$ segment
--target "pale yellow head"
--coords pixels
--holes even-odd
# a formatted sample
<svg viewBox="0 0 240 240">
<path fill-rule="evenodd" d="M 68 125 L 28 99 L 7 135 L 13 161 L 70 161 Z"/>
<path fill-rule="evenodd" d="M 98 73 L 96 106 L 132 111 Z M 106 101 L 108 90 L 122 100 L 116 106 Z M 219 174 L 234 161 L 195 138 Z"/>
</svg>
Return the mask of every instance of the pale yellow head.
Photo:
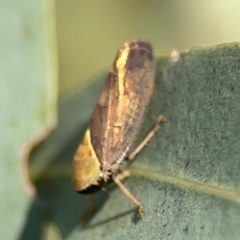
<svg viewBox="0 0 240 240">
<path fill-rule="evenodd" d="M 80 144 L 74 157 L 73 176 L 73 184 L 76 191 L 82 193 L 87 193 L 94 192 L 98 190 L 103 186 L 104 182 L 104 177 L 102 172 L 100 168 L 100 164 L 91 143 L 90 130 L 88 129 L 85 134 L 84 138 L 81 144 Z"/>
</svg>

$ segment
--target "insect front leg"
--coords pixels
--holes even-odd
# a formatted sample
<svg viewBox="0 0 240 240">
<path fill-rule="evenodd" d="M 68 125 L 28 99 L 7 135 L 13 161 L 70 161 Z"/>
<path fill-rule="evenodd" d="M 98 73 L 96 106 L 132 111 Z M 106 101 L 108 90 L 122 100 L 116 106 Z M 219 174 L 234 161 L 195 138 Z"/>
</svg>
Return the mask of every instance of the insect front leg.
<svg viewBox="0 0 240 240">
<path fill-rule="evenodd" d="M 128 198 L 138 207 L 138 209 L 140 217 L 142 217 L 146 214 L 144 209 L 143 209 L 142 205 L 130 192 L 122 183 L 121 181 L 125 178 L 130 176 L 130 175 L 129 171 L 124 171 L 120 174 L 119 174 L 113 179 L 114 181 L 117 185 Z"/>
</svg>

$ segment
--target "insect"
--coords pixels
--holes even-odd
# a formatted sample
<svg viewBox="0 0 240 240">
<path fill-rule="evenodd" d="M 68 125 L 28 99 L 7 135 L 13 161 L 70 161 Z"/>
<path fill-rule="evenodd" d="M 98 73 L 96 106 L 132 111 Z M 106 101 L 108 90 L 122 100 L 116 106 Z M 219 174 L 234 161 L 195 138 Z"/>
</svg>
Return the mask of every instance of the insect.
<svg viewBox="0 0 240 240">
<path fill-rule="evenodd" d="M 158 118 L 153 128 L 139 146 L 129 156 L 128 152 L 135 138 L 146 108 L 150 101 L 153 92 L 155 72 L 155 64 L 151 46 L 148 42 L 141 40 L 134 40 L 123 45 L 119 49 L 112 68 L 109 74 L 105 85 L 100 96 L 94 111 L 89 127 L 86 132 L 82 142 L 79 146 L 74 157 L 73 180 L 73 184 L 76 191 L 80 193 L 92 193 L 97 191 L 102 188 L 105 183 L 112 179 L 119 187 L 134 203 L 138 207 L 140 216 L 144 216 L 145 212 L 141 204 L 124 186 L 121 181 L 124 177 L 128 176 L 128 172 L 118 173 L 120 163 L 128 156 L 128 159 L 132 160 L 135 156 L 146 144 L 158 129 L 160 122 L 164 121 L 163 117 Z"/>
</svg>

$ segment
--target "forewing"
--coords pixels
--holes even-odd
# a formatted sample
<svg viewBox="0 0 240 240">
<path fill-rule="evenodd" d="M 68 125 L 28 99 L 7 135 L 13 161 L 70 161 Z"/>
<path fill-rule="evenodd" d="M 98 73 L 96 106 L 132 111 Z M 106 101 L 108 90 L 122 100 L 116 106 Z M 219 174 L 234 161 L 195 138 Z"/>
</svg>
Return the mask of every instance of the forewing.
<svg viewBox="0 0 240 240">
<path fill-rule="evenodd" d="M 102 165 L 103 169 L 109 169 L 115 162 L 120 163 L 126 155 L 136 135 L 146 107 L 149 103 L 153 91 L 155 67 L 152 51 L 150 44 L 144 41 L 133 41 L 122 46 L 119 50 L 113 66 L 112 71 L 109 75 L 108 79 L 99 99 L 93 115 L 90 127 L 91 133 L 92 143 L 98 157 Z"/>
</svg>

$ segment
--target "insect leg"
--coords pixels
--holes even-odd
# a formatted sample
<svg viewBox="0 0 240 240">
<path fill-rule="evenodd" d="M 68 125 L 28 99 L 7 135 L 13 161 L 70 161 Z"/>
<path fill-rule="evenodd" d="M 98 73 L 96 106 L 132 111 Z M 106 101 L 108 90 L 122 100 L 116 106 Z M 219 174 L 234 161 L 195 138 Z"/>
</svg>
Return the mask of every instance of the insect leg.
<svg viewBox="0 0 240 240">
<path fill-rule="evenodd" d="M 114 181 L 126 196 L 138 207 L 138 209 L 140 217 L 143 217 L 145 214 L 145 212 L 143 208 L 141 203 L 136 199 L 122 183 L 121 180 L 129 176 L 129 172 L 127 171 L 122 172 L 124 173 L 119 174 L 113 179 Z"/>
<path fill-rule="evenodd" d="M 153 137 L 160 127 L 160 123 L 165 121 L 165 118 L 163 116 L 159 116 L 155 123 L 153 127 L 148 134 L 140 144 L 133 150 L 131 154 L 128 155 L 127 159 L 129 160 L 133 160 L 137 154 L 141 151 L 152 137 Z"/>
</svg>

